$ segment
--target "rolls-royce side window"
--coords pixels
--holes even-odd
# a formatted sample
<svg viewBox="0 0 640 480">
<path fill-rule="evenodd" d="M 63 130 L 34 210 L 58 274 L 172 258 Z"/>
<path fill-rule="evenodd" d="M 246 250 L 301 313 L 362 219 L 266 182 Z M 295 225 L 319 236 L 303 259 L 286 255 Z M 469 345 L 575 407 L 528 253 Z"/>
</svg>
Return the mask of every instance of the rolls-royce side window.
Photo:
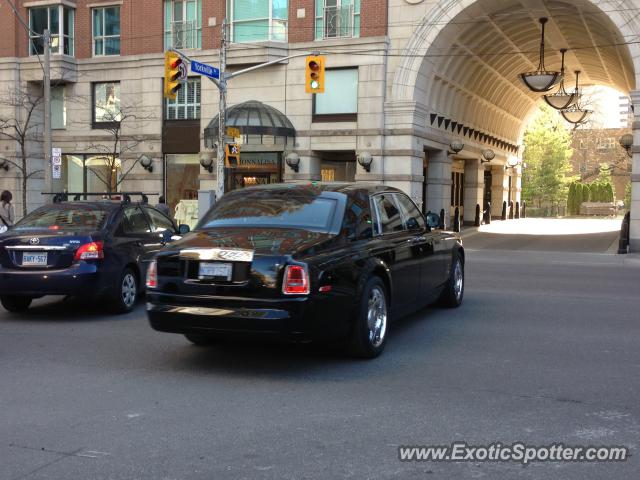
<svg viewBox="0 0 640 480">
<path fill-rule="evenodd" d="M 380 194 L 373 197 L 376 212 L 378 216 L 378 225 L 376 227 L 376 233 L 386 234 L 404 230 L 404 227 L 401 214 L 399 209 L 393 198 L 393 194 Z"/>
</svg>

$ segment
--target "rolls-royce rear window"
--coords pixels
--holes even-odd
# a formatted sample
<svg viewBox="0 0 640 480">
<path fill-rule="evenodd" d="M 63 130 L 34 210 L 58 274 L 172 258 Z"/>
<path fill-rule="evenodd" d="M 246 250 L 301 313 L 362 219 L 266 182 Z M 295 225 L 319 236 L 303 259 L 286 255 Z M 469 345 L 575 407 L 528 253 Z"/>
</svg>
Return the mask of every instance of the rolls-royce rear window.
<svg viewBox="0 0 640 480">
<path fill-rule="evenodd" d="M 251 227 L 258 226 L 282 228 L 300 228 L 319 231 L 328 231 L 333 220 L 338 202 L 333 198 L 293 196 L 270 198 L 255 198 L 238 196 L 228 199 L 223 198 L 205 217 L 198 228 L 227 227 Z"/>
</svg>

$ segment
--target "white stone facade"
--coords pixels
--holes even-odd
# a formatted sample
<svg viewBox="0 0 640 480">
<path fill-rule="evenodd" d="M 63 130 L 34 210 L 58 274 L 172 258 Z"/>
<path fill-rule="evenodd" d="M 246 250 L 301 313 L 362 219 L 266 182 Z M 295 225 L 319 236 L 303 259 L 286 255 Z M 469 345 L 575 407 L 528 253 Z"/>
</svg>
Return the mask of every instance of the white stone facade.
<svg viewBox="0 0 640 480">
<path fill-rule="evenodd" d="M 404 189 L 417 203 L 432 211 L 450 211 L 452 160 L 463 160 L 465 221 L 472 220 L 476 203 L 483 207 L 485 195 L 485 170 L 490 170 L 492 215 L 500 217 L 503 202 L 520 202 L 520 167 L 504 169 L 510 158 L 518 158 L 524 126 L 538 100 L 519 85 L 516 73 L 535 68 L 533 55 L 518 54 L 526 45 L 515 43 L 514 31 L 509 31 L 509 21 L 528 34 L 526 48 L 535 50 L 539 41 L 535 18 L 542 15 L 554 16 L 554 5 L 548 4 L 543 12 L 537 2 L 497 2 L 465 0 L 388 0 L 387 36 L 340 39 L 288 44 L 232 45 L 229 54 L 231 69 L 287 55 L 321 50 L 326 55 L 328 67 L 358 67 L 357 122 L 312 122 L 312 96 L 304 92 L 304 56 L 232 79 L 229 83 L 228 105 L 255 99 L 274 107 L 289 117 L 296 130 L 296 143 L 286 149 L 297 153 L 301 159 L 298 173 L 284 166 L 284 181 L 319 180 L 322 152 L 369 152 L 373 157 L 370 173 L 357 164 L 355 181 L 381 182 Z M 121 104 L 137 104 L 155 119 L 132 125 L 123 134 L 134 134 L 144 140 L 122 162 L 134 162 L 142 153 L 154 159 L 154 170 L 150 173 L 137 164 L 123 183 L 122 189 L 163 192 L 162 95 L 163 57 L 161 53 L 82 59 L 53 57 L 54 78 L 67 81 L 67 129 L 54 131 L 53 144 L 67 153 L 90 153 L 90 144 L 107 139 L 102 131 L 91 128 L 91 82 L 115 80 L 121 81 Z M 605 83 L 631 92 L 636 115 L 640 115 L 640 98 L 635 90 L 640 69 L 640 49 L 632 43 L 613 60 L 596 50 L 604 68 L 585 69 L 587 79 L 595 83 Z M 586 11 L 587 20 L 596 4 L 613 27 L 611 35 L 627 39 L 640 34 L 640 26 L 632 14 L 640 5 L 640 0 L 605 2 L 580 0 L 572 7 Z M 0 91 L 40 79 L 42 74 L 37 58 L 0 58 Z M 640 150 L 634 151 L 633 171 L 632 244 L 640 250 Z M 218 93 L 214 84 L 202 79 L 201 131 L 218 112 Z M 554 49 L 564 43 L 585 43 L 583 33 L 564 26 L 560 18 L 549 31 L 549 43 Z M 8 172 L 0 171 L 0 188 L 13 190 L 18 212 L 20 208 L 20 185 L 13 167 Z M 41 191 L 46 190 L 41 173 L 30 180 L 28 204 L 30 210 L 41 204 Z M 218 50 L 195 50 L 187 52 L 197 61 L 218 65 Z M 43 169 L 40 131 L 30 148 L 33 169 Z M 495 47 L 517 52 L 512 57 L 486 57 L 480 48 L 488 51 Z M 212 188 L 216 176 L 201 169 L 200 188 Z M 465 148 L 454 156 L 448 153 L 449 142 L 461 137 Z M 489 164 L 480 163 L 483 149 L 492 148 L 496 158 Z M 0 139 L 0 155 L 15 152 L 15 145 Z M 640 145 L 640 119 L 635 119 L 634 132 L 636 143 Z M 590 63 L 575 53 L 569 59 L 582 65 Z M 0 106 L 0 117 L 16 114 L 5 106 Z M 550 65 L 557 68 L 556 54 L 550 54 Z M 465 126 L 459 130 L 451 122 Z M 466 134 L 469 129 L 481 135 Z"/>
</svg>

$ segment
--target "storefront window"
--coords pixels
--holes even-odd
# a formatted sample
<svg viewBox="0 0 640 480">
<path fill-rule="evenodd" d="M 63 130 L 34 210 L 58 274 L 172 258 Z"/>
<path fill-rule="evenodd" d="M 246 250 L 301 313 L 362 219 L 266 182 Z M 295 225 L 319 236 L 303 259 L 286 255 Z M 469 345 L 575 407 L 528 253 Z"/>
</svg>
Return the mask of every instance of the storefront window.
<svg viewBox="0 0 640 480">
<path fill-rule="evenodd" d="M 171 217 L 179 224 L 186 224 L 193 228 L 197 222 L 198 218 L 198 205 L 197 194 L 199 183 L 198 179 L 201 168 L 198 154 L 167 154 L 165 157 L 165 179 L 166 202 L 169 208 Z"/>
<path fill-rule="evenodd" d="M 122 172 L 121 160 L 116 158 L 115 161 L 110 161 L 104 157 L 92 155 L 64 154 L 62 158 L 62 170 L 60 179 L 54 179 L 54 191 L 65 191 L 71 193 L 103 193 L 109 191 L 119 191 Z"/>
</svg>

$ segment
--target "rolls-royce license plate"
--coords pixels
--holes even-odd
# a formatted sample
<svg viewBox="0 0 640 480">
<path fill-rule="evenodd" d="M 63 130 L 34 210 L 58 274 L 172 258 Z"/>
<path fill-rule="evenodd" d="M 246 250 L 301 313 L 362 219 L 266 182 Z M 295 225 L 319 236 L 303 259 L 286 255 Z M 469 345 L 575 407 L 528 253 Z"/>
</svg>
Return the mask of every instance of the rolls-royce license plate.
<svg viewBox="0 0 640 480">
<path fill-rule="evenodd" d="M 23 252 L 22 261 L 22 266 L 47 266 L 48 255 L 46 252 L 32 253 Z"/>
<path fill-rule="evenodd" d="M 199 262 L 199 271 L 198 278 L 201 279 L 222 280 L 231 281 L 232 277 L 233 265 L 232 263 L 215 262 Z"/>
</svg>

